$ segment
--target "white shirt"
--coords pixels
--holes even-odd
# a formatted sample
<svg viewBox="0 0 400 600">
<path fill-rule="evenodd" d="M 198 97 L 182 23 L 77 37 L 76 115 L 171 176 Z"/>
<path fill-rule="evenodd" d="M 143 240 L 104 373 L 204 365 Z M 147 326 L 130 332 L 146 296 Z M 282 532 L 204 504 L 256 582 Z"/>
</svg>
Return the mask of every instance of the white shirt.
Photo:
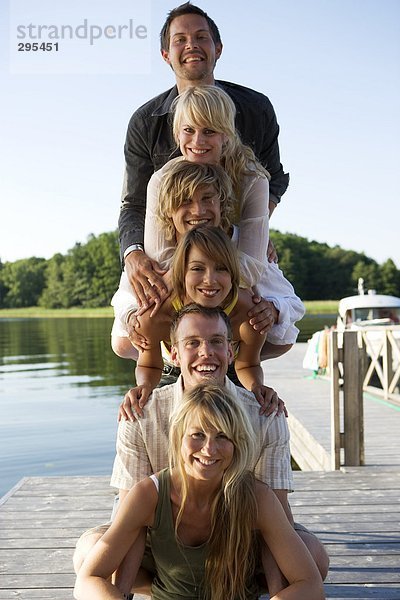
<svg viewBox="0 0 400 600">
<path fill-rule="evenodd" d="M 136 421 L 121 421 L 118 428 L 115 458 L 111 480 L 111 485 L 120 489 L 129 490 L 135 483 L 168 466 L 168 444 L 169 420 L 175 406 L 181 401 L 183 394 L 182 378 L 180 376 L 176 383 L 154 390 L 143 410 L 144 416 Z M 283 414 L 279 415 L 273 414 L 267 417 L 259 414 L 260 406 L 251 392 L 236 386 L 226 377 L 225 385 L 229 392 L 241 402 L 253 426 L 259 452 L 255 466 L 255 476 L 275 489 L 293 490 L 293 479 L 291 467 L 289 442 L 290 436 L 286 418 Z"/>
</svg>

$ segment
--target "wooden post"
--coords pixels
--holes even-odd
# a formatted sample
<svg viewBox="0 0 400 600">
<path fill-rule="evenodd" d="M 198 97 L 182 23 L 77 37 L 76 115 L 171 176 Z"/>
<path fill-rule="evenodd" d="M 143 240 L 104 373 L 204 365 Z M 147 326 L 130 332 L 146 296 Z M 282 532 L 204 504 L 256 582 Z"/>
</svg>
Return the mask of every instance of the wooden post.
<svg viewBox="0 0 400 600">
<path fill-rule="evenodd" d="M 332 470 L 340 470 L 340 451 L 341 447 L 340 424 L 339 395 L 339 360 L 338 337 L 337 331 L 331 331 L 329 335 L 329 367 L 331 387 L 331 466 Z"/>
<path fill-rule="evenodd" d="M 361 369 L 361 365 L 358 341 L 358 334 L 354 331 L 345 331 L 343 334 L 343 357 L 344 379 L 343 389 L 344 423 L 344 464 L 347 466 L 358 466 L 362 464 L 363 446 L 363 397 L 362 388 L 363 374 Z"/>
<path fill-rule="evenodd" d="M 382 351 L 383 371 L 384 377 L 384 381 L 383 390 L 385 399 L 389 399 L 389 389 L 393 376 L 393 365 L 392 348 L 387 329 L 385 327 L 384 334 L 384 343 Z"/>
</svg>

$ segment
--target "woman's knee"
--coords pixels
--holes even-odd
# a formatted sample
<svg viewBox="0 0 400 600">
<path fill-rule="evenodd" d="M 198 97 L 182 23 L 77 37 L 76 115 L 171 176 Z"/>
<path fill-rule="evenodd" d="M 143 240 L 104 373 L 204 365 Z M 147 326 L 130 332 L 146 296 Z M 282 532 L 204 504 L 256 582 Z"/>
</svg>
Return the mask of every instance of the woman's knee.
<svg viewBox="0 0 400 600">
<path fill-rule="evenodd" d="M 297 530 L 298 535 L 299 535 L 307 547 L 315 562 L 323 580 L 325 580 L 328 574 L 329 566 L 329 557 L 322 542 L 311 532 L 306 530 Z"/>
<path fill-rule="evenodd" d="M 108 530 L 109 524 L 98 526 L 84 532 L 77 541 L 76 546 L 73 557 L 73 562 L 75 573 L 77 574 L 83 562 L 90 551 L 97 542 L 104 534 Z"/>
</svg>

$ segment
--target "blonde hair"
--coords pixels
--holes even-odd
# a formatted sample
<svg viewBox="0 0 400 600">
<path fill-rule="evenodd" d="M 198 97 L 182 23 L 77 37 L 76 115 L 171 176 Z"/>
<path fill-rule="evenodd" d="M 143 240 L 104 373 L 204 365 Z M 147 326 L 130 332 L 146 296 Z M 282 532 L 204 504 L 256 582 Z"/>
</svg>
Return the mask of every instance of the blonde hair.
<svg viewBox="0 0 400 600">
<path fill-rule="evenodd" d="M 244 600 L 248 597 L 247 583 L 253 574 L 255 565 L 255 537 L 253 529 L 257 511 L 254 477 L 250 470 L 253 468 L 256 449 L 253 430 L 248 418 L 239 404 L 223 387 L 212 384 L 202 384 L 186 392 L 172 416 L 169 437 L 170 459 L 170 468 L 176 468 L 181 481 L 181 505 L 176 519 L 175 530 L 177 541 L 179 543 L 177 532 L 184 510 L 188 492 L 188 480 L 181 451 L 182 441 L 190 418 L 195 416 L 202 427 L 210 426 L 225 434 L 234 446 L 232 461 L 223 474 L 221 486 L 211 506 L 211 533 L 208 542 L 208 552 L 205 565 L 206 596 L 213 600 L 225 600 L 237 598 Z"/>
<path fill-rule="evenodd" d="M 159 199 L 156 214 L 161 226 L 164 230 L 167 240 L 175 239 L 175 227 L 171 216 L 177 211 L 188 198 L 192 198 L 197 189 L 206 186 L 213 186 L 220 202 L 221 226 L 225 231 L 229 230 L 233 217 L 233 192 L 231 182 L 229 177 L 221 166 L 193 163 L 182 160 L 168 162 L 168 167 L 163 175 L 159 191 Z"/>
<path fill-rule="evenodd" d="M 197 247 L 203 254 L 217 263 L 223 265 L 230 274 L 232 287 L 230 292 L 221 306 L 222 308 L 226 308 L 234 299 L 237 295 L 240 281 L 240 269 L 237 251 L 229 237 L 219 227 L 200 227 L 187 232 L 180 241 L 174 254 L 172 262 L 172 284 L 175 295 L 184 303 L 186 292 L 185 278 L 187 273 L 189 253 L 192 247 Z"/>
<path fill-rule="evenodd" d="M 184 124 L 196 127 L 208 127 L 219 133 L 225 134 L 227 140 L 223 147 L 221 159 L 221 164 L 231 179 L 237 205 L 241 208 L 242 189 L 244 176 L 257 174 L 265 177 L 269 180 L 270 176 L 267 170 L 257 160 L 252 149 L 241 142 L 239 134 L 236 130 L 235 123 L 236 108 L 229 95 L 220 88 L 214 85 L 206 85 L 186 89 L 174 101 L 172 107 L 174 111 L 173 126 L 173 134 L 176 142 L 179 146 L 179 136 L 180 128 Z"/>
</svg>

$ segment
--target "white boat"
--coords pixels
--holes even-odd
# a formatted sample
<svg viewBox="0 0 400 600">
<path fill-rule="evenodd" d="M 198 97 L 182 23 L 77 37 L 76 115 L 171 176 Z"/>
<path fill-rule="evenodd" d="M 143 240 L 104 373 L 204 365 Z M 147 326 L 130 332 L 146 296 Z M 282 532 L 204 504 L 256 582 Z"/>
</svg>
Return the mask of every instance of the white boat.
<svg viewBox="0 0 400 600">
<path fill-rule="evenodd" d="M 363 332 L 367 348 L 367 354 L 373 358 L 381 355 L 383 345 L 382 341 L 387 329 L 390 329 L 394 343 L 398 348 L 400 344 L 400 298 L 394 296 L 377 294 L 374 289 L 364 293 L 364 281 L 360 278 L 358 284 L 359 294 L 341 299 L 339 303 L 336 330 L 341 331 L 350 330 Z M 328 328 L 323 331 L 317 331 L 309 341 L 306 353 L 303 362 L 303 368 L 311 370 L 317 373 L 324 373 L 328 363 Z M 396 369 L 399 363 L 399 351 L 394 350 L 393 357 L 393 368 Z"/>
<path fill-rule="evenodd" d="M 360 277 L 358 285 L 359 294 L 357 295 L 344 298 L 339 302 L 338 312 L 337 329 L 341 331 L 349 329 L 352 330 L 357 330 L 361 328 L 368 328 L 380 326 L 400 325 L 400 298 L 393 296 L 376 294 L 376 290 L 370 290 L 365 295 L 363 281 Z"/>
</svg>

